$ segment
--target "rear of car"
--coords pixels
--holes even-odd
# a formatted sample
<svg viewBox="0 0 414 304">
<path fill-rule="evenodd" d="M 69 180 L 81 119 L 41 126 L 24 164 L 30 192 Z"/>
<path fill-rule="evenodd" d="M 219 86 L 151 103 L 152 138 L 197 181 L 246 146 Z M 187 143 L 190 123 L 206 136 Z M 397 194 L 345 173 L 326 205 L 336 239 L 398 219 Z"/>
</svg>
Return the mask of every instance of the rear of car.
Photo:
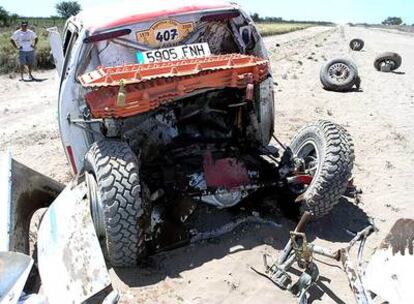
<svg viewBox="0 0 414 304">
<path fill-rule="evenodd" d="M 86 11 L 68 21 L 63 40 L 64 61 L 59 104 L 60 129 L 66 154 L 74 172 L 78 172 L 82 169 L 84 156 L 90 144 L 94 142 L 102 131 L 98 126 L 90 121 L 83 124 L 84 130 L 80 129 L 78 119 L 92 115 L 84 101 L 85 90 L 79 82 L 79 77 L 100 67 L 112 67 L 133 64 L 144 64 L 162 61 L 171 61 L 187 58 L 199 58 L 227 54 L 245 54 L 267 59 L 267 54 L 259 33 L 248 15 L 236 5 L 221 1 L 193 1 L 189 2 L 175 1 L 153 1 L 148 4 L 124 2 L 117 3 L 106 7 L 102 6 L 93 11 Z M 273 130 L 273 82 L 269 73 L 268 79 L 260 84 L 261 100 L 257 105 L 261 131 L 263 135 L 261 141 L 267 143 Z M 108 125 L 113 122 L 108 120 Z M 68 102 L 73 99 L 74 103 Z"/>
<path fill-rule="evenodd" d="M 86 171 L 86 178 L 94 221 L 112 264 L 122 266 L 133 265 L 146 251 L 145 242 L 157 234 L 151 215 L 154 210 L 145 193 L 168 193 L 159 200 L 185 192 L 202 193 L 209 186 L 214 188 L 242 186 L 250 182 L 247 167 L 235 158 L 235 154 L 246 155 L 269 143 L 273 130 L 273 85 L 266 52 L 261 37 L 249 16 L 236 5 L 221 1 L 157 1 L 147 3 L 118 2 L 92 11 L 86 11 L 68 20 L 63 38 L 63 56 L 59 102 L 59 123 L 63 145 L 74 173 Z M 238 204 L 250 191 L 229 191 L 217 196 L 213 194 L 199 196 L 199 200 L 223 208 Z M 228 172 L 220 176 L 216 176 L 213 158 L 220 159 Z M 232 177 L 235 163 L 241 174 Z M 171 162 L 181 167 L 174 169 Z"/>
</svg>

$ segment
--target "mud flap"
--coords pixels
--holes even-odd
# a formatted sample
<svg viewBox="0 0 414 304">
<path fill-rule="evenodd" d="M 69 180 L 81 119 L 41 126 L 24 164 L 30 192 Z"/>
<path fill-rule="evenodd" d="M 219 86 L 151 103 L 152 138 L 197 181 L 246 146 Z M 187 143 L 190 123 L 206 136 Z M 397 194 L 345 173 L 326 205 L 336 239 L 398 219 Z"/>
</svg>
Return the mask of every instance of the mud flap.
<svg viewBox="0 0 414 304">
<path fill-rule="evenodd" d="M 66 187 L 46 212 L 41 223 L 38 236 L 38 259 L 39 271 L 42 283 L 42 287 L 50 303 L 82 303 L 93 296 L 98 297 L 103 293 L 109 293 L 111 289 L 111 281 L 94 227 L 90 212 L 89 203 L 86 197 L 87 189 L 85 181 L 76 186 L 74 181 Z M 103 298 L 107 294 L 102 294 Z"/>
<path fill-rule="evenodd" d="M 398 219 L 384 240 L 371 258 L 365 272 L 364 280 L 366 289 L 372 292 L 387 302 L 392 303 L 408 304 L 413 302 L 412 285 L 414 270 L 414 254 L 413 250 L 414 234 L 414 219 Z"/>
<path fill-rule="evenodd" d="M 10 152 L 0 156 L 0 251 L 14 251 L 29 254 L 29 235 L 30 221 L 33 214 L 38 209 L 49 206 L 64 188 L 62 184 L 23 165 L 12 158 Z"/>
<path fill-rule="evenodd" d="M 13 304 L 17 303 L 22 292 L 24 286 L 33 264 L 33 259 L 30 257 L 21 253 L 13 252 L 0 252 L 0 304 Z"/>
</svg>

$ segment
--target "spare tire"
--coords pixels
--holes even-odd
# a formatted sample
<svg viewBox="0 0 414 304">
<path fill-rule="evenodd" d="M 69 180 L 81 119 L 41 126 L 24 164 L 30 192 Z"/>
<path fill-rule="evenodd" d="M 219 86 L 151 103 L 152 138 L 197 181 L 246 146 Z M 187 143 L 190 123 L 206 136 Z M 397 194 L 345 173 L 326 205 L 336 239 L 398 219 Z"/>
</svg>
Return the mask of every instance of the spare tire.
<svg viewBox="0 0 414 304">
<path fill-rule="evenodd" d="M 364 45 L 364 41 L 361 39 L 356 38 L 351 40 L 349 45 L 352 50 L 357 51 L 361 51 L 363 49 Z"/>
<path fill-rule="evenodd" d="M 396 53 L 390 52 L 386 52 L 376 57 L 375 61 L 374 62 L 374 66 L 378 71 L 387 72 L 393 71 L 397 69 L 401 66 L 402 62 L 402 59 L 400 55 Z"/>
<path fill-rule="evenodd" d="M 322 84 L 325 89 L 329 90 L 342 92 L 351 90 L 356 84 L 358 90 L 359 89 L 360 79 L 358 75 L 358 70 L 355 64 L 349 60 L 340 58 L 328 61 L 325 65 L 322 66 L 320 73 L 320 79 Z"/>
<path fill-rule="evenodd" d="M 127 143 L 114 140 L 100 140 L 91 146 L 85 157 L 85 168 L 92 214 L 97 234 L 105 240 L 104 251 L 112 266 L 125 267 L 136 265 L 138 259 L 145 253 L 145 218 L 147 214 L 144 210 L 144 204 L 140 180 L 138 159 Z"/>
<path fill-rule="evenodd" d="M 338 202 L 346 190 L 350 178 L 351 178 L 354 160 L 354 149 L 352 140 L 348 132 L 343 127 L 329 121 L 322 120 L 305 125 L 295 136 L 292 140 L 290 147 L 294 155 L 304 166 L 303 171 L 313 176 L 312 182 L 307 187 L 302 194 L 301 207 L 302 212 L 309 211 L 313 213 L 314 217 L 321 217 L 329 213 Z"/>
</svg>

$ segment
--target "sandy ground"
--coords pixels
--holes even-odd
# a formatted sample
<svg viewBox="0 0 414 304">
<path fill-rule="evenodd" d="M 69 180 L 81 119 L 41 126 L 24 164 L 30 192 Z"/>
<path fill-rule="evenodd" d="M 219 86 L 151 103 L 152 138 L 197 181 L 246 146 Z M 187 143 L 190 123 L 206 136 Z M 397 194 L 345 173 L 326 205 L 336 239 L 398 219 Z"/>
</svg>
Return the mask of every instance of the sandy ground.
<svg viewBox="0 0 414 304">
<path fill-rule="evenodd" d="M 356 164 L 354 171 L 355 184 L 364 191 L 358 206 L 344 199 L 329 216 L 309 226 L 309 239 L 320 245 L 339 248 L 352 238 L 345 229 L 357 231 L 366 226 L 368 217 L 374 217 L 380 232 L 369 239 L 366 257 L 385 235 L 395 220 L 401 217 L 414 217 L 414 206 L 411 201 L 414 194 L 412 171 L 414 167 L 414 34 L 359 28 L 328 28 L 316 27 L 302 31 L 274 37 L 264 39 L 272 54 L 271 58 L 275 80 L 279 84 L 276 88 L 277 107 L 276 120 L 276 135 L 286 143 L 304 123 L 319 119 L 328 119 L 344 125 L 350 132 L 355 142 Z M 123 293 L 121 303 L 295 303 L 297 299 L 251 271 L 250 266 L 263 270 L 262 256 L 265 252 L 275 257 L 287 240 L 288 230 L 294 228 L 294 223 L 280 216 L 275 220 L 283 225 L 280 229 L 257 225 L 244 226 L 216 240 L 188 246 L 159 254 L 151 258 L 145 267 L 122 270 L 110 270 L 115 284 Z M 37 74 L 44 82 L 20 82 L 7 76 L 0 77 L 0 152 L 10 147 L 16 159 L 43 173 L 65 182 L 71 178 L 58 136 L 56 120 L 56 106 L 57 84 L 55 70 Z M 361 92 L 339 93 L 324 91 L 319 81 L 319 69 L 325 61 L 338 56 L 353 59 L 358 66 L 362 81 Z M 319 264 L 321 277 L 316 287 L 311 290 L 312 303 L 353 303 L 353 298 L 345 274 L 337 268 Z M 373 61 L 376 55 L 384 51 L 395 51 L 403 56 L 403 64 L 397 73 L 379 73 L 373 67 Z M 365 49 L 360 52 L 350 52 L 348 45 L 349 40 L 356 37 L 365 39 Z"/>
</svg>

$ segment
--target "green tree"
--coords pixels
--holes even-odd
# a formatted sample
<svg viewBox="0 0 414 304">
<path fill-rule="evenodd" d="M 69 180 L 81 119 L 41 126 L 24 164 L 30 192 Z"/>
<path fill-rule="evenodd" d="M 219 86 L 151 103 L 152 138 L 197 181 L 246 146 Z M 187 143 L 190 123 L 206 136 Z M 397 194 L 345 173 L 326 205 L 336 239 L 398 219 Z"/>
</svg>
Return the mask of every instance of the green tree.
<svg viewBox="0 0 414 304">
<path fill-rule="evenodd" d="M 259 22 L 261 19 L 258 13 L 255 13 L 251 15 L 252 20 L 255 22 Z"/>
<path fill-rule="evenodd" d="M 387 25 L 401 25 L 403 22 L 401 18 L 399 17 L 389 17 L 383 21 L 382 24 Z"/>
<path fill-rule="evenodd" d="M 8 11 L 4 9 L 4 8 L 0 6 L 0 25 L 3 26 L 7 26 L 9 25 L 9 21 L 10 17 Z"/>
<path fill-rule="evenodd" d="M 76 1 L 62 1 L 55 5 L 58 14 L 63 18 L 67 19 L 68 18 L 79 13 L 81 9 L 81 8 L 80 4 Z"/>
<path fill-rule="evenodd" d="M 19 17 L 19 15 L 15 13 L 14 13 L 9 16 L 10 24 L 16 24 Z"/>
</svg>

